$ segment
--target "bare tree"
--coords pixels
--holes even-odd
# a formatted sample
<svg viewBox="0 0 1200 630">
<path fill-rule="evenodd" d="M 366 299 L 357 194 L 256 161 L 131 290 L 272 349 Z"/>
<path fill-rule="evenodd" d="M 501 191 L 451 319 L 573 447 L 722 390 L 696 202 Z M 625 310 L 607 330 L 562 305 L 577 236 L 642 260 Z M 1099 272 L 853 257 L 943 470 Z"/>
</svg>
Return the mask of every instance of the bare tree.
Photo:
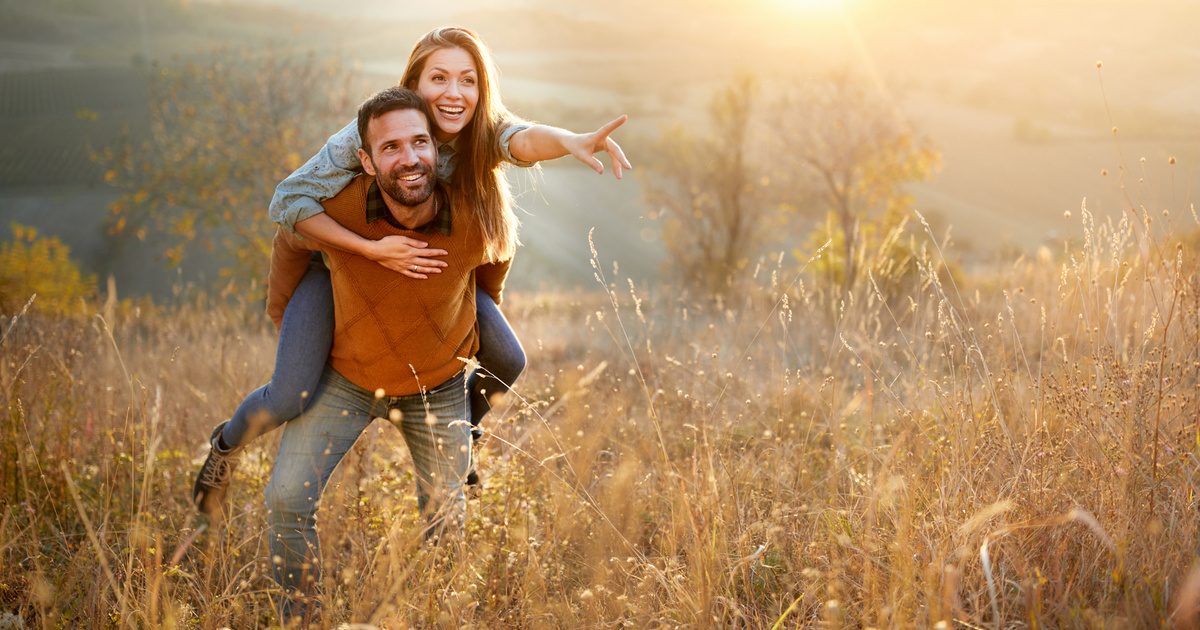
<svg viewBox="0 0 1200 630">
<path fill-rule="evenodd" d="M 836 239 L 842 251 L 830 253 L 842 256 L 842 283 L 845 290 L 852 287 L 858 274 L 855 251 L 860 240 L 859 222 L 870 216 L 907 209 L 912 199 L 903 190 L 904 184 L 928 179 L 939 164 L 940 156 L 929 142 L 915 133 L 890 101 L 863 81 L 848 74 L 837 74 L 818 81 L 804 81 L 778 97 L 771 109 L 779 126 L 767 138 L 774 171 L 772 181 L 789 182 L 793 195 L 816 192 L 825 211 L 831 212 L 841 233 Z"/>
<path fill-rule="evenodd" d="M 653 148 L 644 189 L 647 201 L 664 222 L 664 239 L 673 268 L 691 285 L 717 294 L 732 286 L 733 273 L 744 265 L 759 244 L 764 207 L 757 187 L 759 168 L 751 163 L 749 141 L 751 119 L 758 90 L 756 82 L 751 76 L 743 76 L 714 96 L 709 107 L 710 130 L 703 135 L 677 124 L 662 134 Z"/>
</svg>

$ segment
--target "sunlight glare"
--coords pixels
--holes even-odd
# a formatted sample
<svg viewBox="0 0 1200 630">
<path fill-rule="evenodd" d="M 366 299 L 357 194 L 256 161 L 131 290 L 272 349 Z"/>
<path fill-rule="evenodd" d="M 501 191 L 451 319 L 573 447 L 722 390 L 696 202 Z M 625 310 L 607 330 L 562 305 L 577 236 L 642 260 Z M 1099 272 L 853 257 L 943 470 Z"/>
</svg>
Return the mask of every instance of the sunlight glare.
<svg viewBox="0 0 1200 630">
<path fill-rule="evenodd" d="M 770 0 L 774 5 L 787 10 L 798 12 L 830 12 L 839 11 L 845 9 L 847 4 L 847 0 Z"/>
</svg>

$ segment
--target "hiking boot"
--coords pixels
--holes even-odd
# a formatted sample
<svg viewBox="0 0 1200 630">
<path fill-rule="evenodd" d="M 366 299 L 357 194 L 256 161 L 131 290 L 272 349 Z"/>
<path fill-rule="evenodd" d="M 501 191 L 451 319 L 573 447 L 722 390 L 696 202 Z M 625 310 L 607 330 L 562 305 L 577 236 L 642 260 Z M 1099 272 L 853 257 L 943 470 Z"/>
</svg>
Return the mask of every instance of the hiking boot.
<svg viewBox="0 0 1200 630">
<path fill-rule="evenodd" d="M 210 437 L 210 452 L 199 470 L 193 489 L 193 503 L 201 514 L 212 516 L 221 512 L 231 479 L 240 459 L 240 449 L 236 448 L 223 453 L 219 447 L 219 437 L 226 423 L 223 422 L 215 428 Z"/>
</svg>

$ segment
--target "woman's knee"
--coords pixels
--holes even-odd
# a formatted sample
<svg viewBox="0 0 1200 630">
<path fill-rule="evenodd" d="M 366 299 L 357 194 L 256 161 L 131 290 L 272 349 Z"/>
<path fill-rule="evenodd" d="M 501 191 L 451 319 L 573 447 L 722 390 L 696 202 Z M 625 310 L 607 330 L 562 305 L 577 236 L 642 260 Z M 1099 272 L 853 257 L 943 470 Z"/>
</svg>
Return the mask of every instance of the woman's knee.
<svg viewBox="0 0 1200 630">
<path fill-rule="evenodd" d="M 493 374 L 507 385 L 512 385 L 525 370 L 527 363 L 527 356 L 523 348 L 518 341 L 514 338 L 512 343 L 499 354 L 498 360 L 494 361 Z"/>
</svg>

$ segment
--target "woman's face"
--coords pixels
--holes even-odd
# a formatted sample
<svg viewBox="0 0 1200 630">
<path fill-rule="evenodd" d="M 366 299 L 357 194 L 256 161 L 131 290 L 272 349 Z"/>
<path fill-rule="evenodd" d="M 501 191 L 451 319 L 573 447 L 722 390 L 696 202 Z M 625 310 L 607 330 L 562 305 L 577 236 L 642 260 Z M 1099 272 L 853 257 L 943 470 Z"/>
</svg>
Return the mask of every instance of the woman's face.
<svg viewBox="0 0 1200 630">
<path fill-rule="evenodd" d="M 435 50 L 427 59 L 418 80 L 417 91 L 433 109 L 436 136 L 439 141 L 446 142 L 455 138 L 473 118 L 479 97 L 479 81 L 478 70 L 470 54 L 460 48 L 452 47 Z"/>
</svg>

